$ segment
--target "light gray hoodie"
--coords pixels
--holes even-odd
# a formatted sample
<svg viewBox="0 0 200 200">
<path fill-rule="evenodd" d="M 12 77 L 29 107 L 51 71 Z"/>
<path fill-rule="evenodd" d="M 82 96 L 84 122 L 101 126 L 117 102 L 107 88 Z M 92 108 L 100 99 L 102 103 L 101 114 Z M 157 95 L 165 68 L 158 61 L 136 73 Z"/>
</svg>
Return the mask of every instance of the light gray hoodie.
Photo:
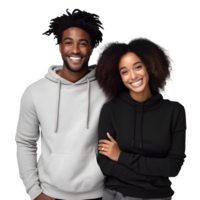
<svg viewBox="0 0 200 200">
<path fill-rule="evenodd" d="M 95 198 L 103 196 L 104 184 L 104 176 L 99 167 L 96 159 L 96 155 L 98 151 L 98 135 L 97 131 L 100 111 L 103 104 L 108 100 L 99 86 L 95 77 L 95 66 L 89 67 L 90 71 L 85 77 L 74 83 L 67 81 L 55 73 L 61 70 L 62 66 L 51 66 L 47 75 L 42 79 L 34 83 L 27 88 L 22 96 L 21 103 L 20 113 L 16 136 L 17 148 L 17 156 L 20 174 L 27 191 L 33 200 L 42 193 L 54 198 L 72 200 L 77 200 Z M 41 134 L 41 155 L 37 164 L 37 142 Z"/>
</svg>

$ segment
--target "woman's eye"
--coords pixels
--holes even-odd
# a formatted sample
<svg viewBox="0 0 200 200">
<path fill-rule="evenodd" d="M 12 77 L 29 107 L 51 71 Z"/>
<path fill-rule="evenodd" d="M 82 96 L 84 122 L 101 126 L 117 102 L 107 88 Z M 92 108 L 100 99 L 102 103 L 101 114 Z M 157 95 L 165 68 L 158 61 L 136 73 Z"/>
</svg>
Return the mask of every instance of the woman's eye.
<svg viewBox="0 0 200 200">
<path fill-rule="evenodd" d="M 143 66 L 139 66 L 137 67 L 135 68 L 138 69 L 139 69 Z M 124 71 L 124 72 L 121 73 L 124 74 L 128 71 Z"/>
<path fill-rule="evenodd" d="M 122 74 L 128 73 L 127 72 L 127 71 L 123 71 Z"/>
</svg>

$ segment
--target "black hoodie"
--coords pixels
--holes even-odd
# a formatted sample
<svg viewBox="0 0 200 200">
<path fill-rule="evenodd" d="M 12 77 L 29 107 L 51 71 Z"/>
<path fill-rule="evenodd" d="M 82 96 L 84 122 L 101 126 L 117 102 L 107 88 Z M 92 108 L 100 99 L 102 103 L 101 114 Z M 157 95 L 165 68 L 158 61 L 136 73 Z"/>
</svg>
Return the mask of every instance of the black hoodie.
<svg viewBox="0 0 200 200">
<path fill-rule="evenodd" d="M 103 106 L 101 111 L 98 132 L 99 136 L 98 139 L 109 139 L 106 134 L 108 132 L 115 139 L 119 146 L 121 153 L 117 162 L 99 153 L 97 159 L 100 167 L 103 173 L 106 177 L 105 182 L 105 187 L 122 193 L 123 195 L 128 196 L 142 198 L 163 198 L 172 196 L 174 193 L 170 186 L 171 183 L 168 177 L 173 177 L 178 174 L 184 161 L 185 155 L 185 136 L 186 126 L 185 111 L 183 106 L 177 102 L 173 102 L 168 100 L 164 100 L 161 94 L 154 92 L 152 93 L 152 97 L 143 102 L 137 102 L 130 96 L 128 92 L 124 91 L 118 97 L 114 98 Z"/>
</svg>

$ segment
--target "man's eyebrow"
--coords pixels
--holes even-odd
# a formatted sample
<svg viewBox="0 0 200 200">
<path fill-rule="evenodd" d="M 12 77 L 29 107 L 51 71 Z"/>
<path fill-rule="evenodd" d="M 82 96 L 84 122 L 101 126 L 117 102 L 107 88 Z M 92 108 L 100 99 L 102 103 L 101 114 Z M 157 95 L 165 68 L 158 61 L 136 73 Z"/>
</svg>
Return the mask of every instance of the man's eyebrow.
<svg viewBox="0 0 200 200">
<path fill-rule="evenodd" d="M 133 64 L 133 66 L 134 66 L 139 63 L 143 63 L 139 61 Z M 126 67 L 121 67 L 123 68 L 119 68 L 121 69 L 119 70 L 126 69 Z"/>
<path fill-rule="evenodd" d="M 71 38 L 67 37 L 62 41 L 69 40 L 74 40 Z M 88 43 L 89 42 L 85 39 L 81 39 L 78 41 L 84 41 Z"/>
</svg>

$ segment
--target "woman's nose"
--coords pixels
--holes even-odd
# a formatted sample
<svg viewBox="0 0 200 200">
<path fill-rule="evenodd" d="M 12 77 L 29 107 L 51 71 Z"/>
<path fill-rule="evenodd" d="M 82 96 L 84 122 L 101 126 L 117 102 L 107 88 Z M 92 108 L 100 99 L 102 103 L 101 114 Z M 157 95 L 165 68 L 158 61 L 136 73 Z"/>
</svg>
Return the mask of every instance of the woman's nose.
<svg viewBox="0 0 200 200">
<path fill-rule="evenodd" d="M 138 76 L 137 72 L 133 70 L 131 70 L 130 77 L 133 81 L 136 80 L 137 80 Z"/>
</svg>

